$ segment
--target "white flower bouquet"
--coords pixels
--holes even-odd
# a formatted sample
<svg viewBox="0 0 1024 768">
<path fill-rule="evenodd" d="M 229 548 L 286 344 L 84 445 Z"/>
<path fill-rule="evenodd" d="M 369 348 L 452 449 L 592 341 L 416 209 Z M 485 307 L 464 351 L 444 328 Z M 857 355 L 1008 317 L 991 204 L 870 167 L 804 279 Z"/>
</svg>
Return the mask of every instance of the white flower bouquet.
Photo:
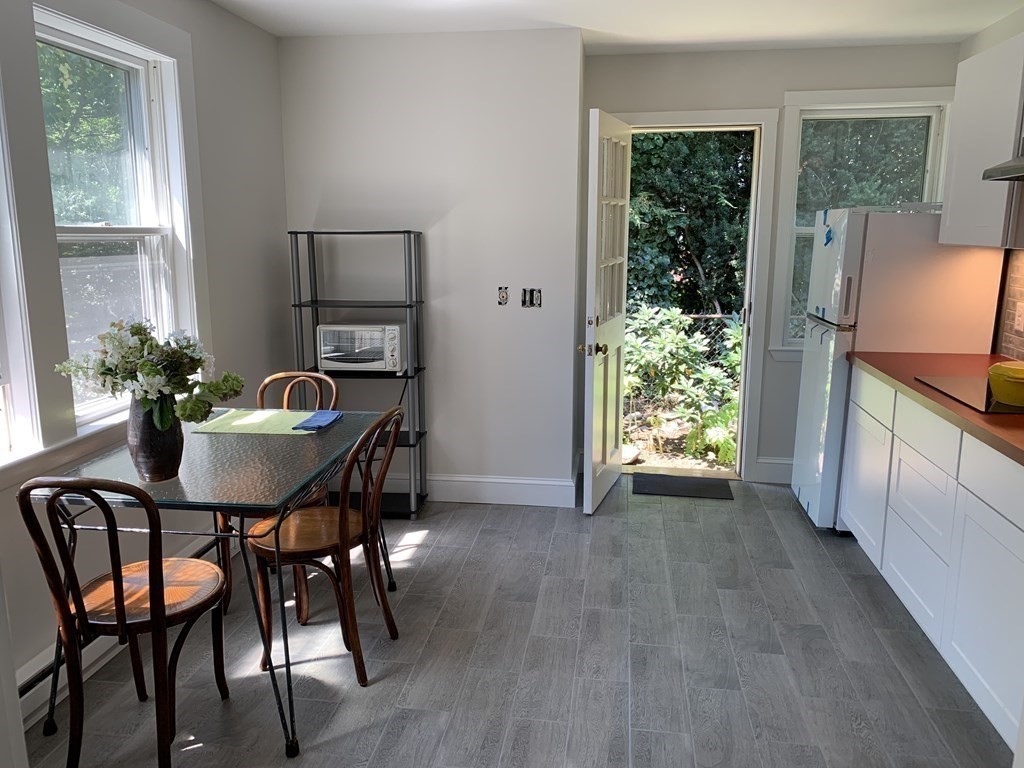
<svg viewBox="0 0 1024 768">
<path fill-rule="evenodd" d="M 202 422 L 209 416 L 215 403 L 239 396 L 245 384 L 240 376 L 227 371 L 216 380 L 200 381 L 197 374 L 204 372 L 208 377 L 213 375 L 213 357 L 205 352 L 199 340 L 183 332 L 172 333 L 163 343 L 156 338 L 154 327 L 147 321 L 115 321 L 108 331 L 98 335 L 99 348 L 56 365 L 56 370 L 63 375 L 81 380 L 92 388 L 115 396 L 127 392 L 138 401 L 144 411 L 151 411 L 154 424 L 161 432 L 171 427 L 176 416 L 183 421 Z"/>
</svg>

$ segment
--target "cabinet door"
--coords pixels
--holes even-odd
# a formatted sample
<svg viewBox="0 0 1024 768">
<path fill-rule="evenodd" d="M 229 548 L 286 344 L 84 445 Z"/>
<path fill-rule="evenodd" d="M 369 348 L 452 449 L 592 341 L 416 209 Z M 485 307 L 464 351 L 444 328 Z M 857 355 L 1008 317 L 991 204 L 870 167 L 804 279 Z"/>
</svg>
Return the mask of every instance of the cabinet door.
<svg viewBox="0 0 1024 768">
<path fill-rule="evenodd" d="M 889 504 L 928 546 L 945 561 L 949 563 L 957 482 L 941 469 L 901 440 L 897 439 L 893 449 L 890 477 Z"/>
<path fill-rule="evenodd" d="M 856 404 L 850 403 L 845 443 L 839 513 L 856 538 L 860 546 L 876 566 L 881 568 L 892 438 L 892 433 Z"/>
<path fill-rule="evenodd" d="M 906 523 L 890 506 L 886 524 L 882 571 L 883 576 L 924 631 L 936 646 L 940 645 L 947 593 L 948 567 Z"/>
<path fill-rule="evenodd" d="M 963 487 L 958 490 L 956 506 L 957 517 L 946 623 L 940 648 L 951 667 L 1009 745 L 1015 743 L 1024 695 L 1024 666 L 1021 662 L 1024 651 L 1024 533 Z"/>
<path fill-rule="evenodd" d="M 1013 244 L 1010 238 L 1011 201 L 1018 185 L 1005 182 L 982 181 L 981 175 L 984 169 L 1009 159 L 1017 152 L 1020 135 L 1022 92 L 1024 81 L 1024 35 L 1019 35 L 961 62 L 958 66 L 955 93 L 950 116 L 949 144 L 939 241 L 946 244 L 1000 247 Z"/>
</svg>

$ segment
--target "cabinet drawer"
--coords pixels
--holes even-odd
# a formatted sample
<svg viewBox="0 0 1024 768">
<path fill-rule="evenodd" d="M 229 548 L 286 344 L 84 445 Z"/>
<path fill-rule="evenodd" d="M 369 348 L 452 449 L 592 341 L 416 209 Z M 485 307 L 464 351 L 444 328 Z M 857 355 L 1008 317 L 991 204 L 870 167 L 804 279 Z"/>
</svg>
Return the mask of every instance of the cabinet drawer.
<svg viewBox="0 0 1024 768">
<path fill-rule="evenodd" d="M 961 487 L 957 500 L 957 530 L 954 548 L 954 567 L 951 571 L 947 616 L 940 650 L 954 671 L 1008 744 L 1014 744 L 1018 730 L 1024 693 L 1024 665 L 1020 664 L 1024 623 L 1024 534 L 971 493 Z"/>
<path fill-rule="evenodd" d="M 1000 513 L 1019 528 L 1024 529 L 1024 467 L 968 434 L 964 434 L 961 456 L 961 484 Z"/>
<path fill-rule="evenodd" d="M 957 478 L 960 446 L 962 432 L 958 428 L 901 394 L 897 392 L 893 430 L 896 437 L 909 445 L 949 475 Z"/>
<path fill-rule="evenodd" d="M 892 432 L 855 404 L 851 402 L 847 421 L 839 511 L 839 515 L 853 533 L 861 547 L 875 566 L 880 568 L 884 533 L 892 441 Z"/>
<path fill-rule="evenodd" d="M 892 455 L 890 475 L 889 504 L 901 517 L 906 524 L 945 562 L 949 562 L 955 510 L 956 482 L 940 468 L 902 441 L 896 439 Z"/>
<path fill-rule="evenodd" d="M 854 366 L 852 371 L 850 399 L 889 430 L 892 430 L 895 399 L 896 393 L 894 389 L 876 378 Z"/>
<path fill-rule="evenodd" d="M 948 567 L 903 520 L 894 510 L 890 508 L 886 524 L 882 573 L 886 580 L 934 644 L 938 646 L 941 638 L 947 587 Z"/>
</svg>

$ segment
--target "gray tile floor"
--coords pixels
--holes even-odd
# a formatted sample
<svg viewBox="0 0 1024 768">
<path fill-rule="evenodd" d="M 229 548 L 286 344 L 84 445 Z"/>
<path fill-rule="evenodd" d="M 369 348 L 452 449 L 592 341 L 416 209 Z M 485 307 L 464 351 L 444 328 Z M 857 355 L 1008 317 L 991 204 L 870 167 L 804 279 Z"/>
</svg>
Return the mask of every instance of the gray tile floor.
<svg viewBox="0 0 1024 768">
<path fill-rule="evenodd" d="M 227 646 L 231 701 L 222 704 L 213 684 L 206 625 L 194 629 L 180 668 L 175 766 L 364 766 L 406 768 L 553 768 L 559 766 L 625 768 L 1005 768 L 1013 756 L 852 539 L 813 530 L 785 488 L 734 483 L 734 502 L 632 495 L 625 475 L 593 519 L 571 509 L 435 504 L 416 522 L 388 521 L 399 591 L 391 596 L 402 637 L 392 642 L 383 630 L 363 572 L 359 572 L 361 631 L 372 685 L 360 690 L 341 640 L 327 585 L 312 579 L 314 614 L 308 627 L 290 627 L 302 755 L 286 761 L 267 678 L 258 671 L 259 648 L 251 608 L 240 591 L 229 615 Z M 154 765 L 153 704 L 135 700 L 125 653 L 88 681 L 84 766 Z M 35 725 L 28 737 L 33 766 L 63 766 L 65 745 L 60 736 L 44 739 Z"/>
</svg>

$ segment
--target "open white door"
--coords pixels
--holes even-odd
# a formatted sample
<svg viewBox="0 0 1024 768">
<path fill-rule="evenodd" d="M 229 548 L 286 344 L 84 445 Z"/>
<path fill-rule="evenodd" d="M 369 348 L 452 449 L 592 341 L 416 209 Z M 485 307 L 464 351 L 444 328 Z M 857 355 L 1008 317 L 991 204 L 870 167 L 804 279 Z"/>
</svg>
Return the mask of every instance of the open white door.
<svg viewBox="0 0 1024 768">
<path fill-rule="evenodd" d="M 599 110 L 590 110 L 589 153 L 585 342 L 580 350 L 585 354 L 585 399 L 583 449 L 585 459 L 589 456 L 590 468 L 584 470 L 583 512 L 592 515 L 621 473 L 624 336 L 630 171 L 631 127 Z"/>
</svg>

